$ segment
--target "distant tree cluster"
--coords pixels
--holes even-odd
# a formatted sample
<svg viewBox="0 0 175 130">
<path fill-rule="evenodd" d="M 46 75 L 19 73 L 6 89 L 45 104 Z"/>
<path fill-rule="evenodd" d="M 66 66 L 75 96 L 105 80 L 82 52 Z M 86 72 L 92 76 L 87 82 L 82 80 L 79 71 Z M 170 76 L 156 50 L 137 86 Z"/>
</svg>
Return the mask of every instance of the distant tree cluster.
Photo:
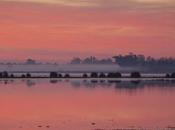
<svg viewBox="0 0 175 130">
<path fill-rule="evenodd" d="M 150 57 L 146 57 L 143 55 L 138 55 L 131 53 L 127 54 L 129 55 L 119 55 L 112 57 L 115 59 L 115 63 L 119 64 L 121 66 L 146 66 L 150 67 L 157 66 L 163 66 L 170 67 L 175 66 L 175 59 L 170 57 L 171 58 L 166 58 L 164 57 L 156 59 L 152 57 L 148 56 Z"/>
<path fill-rule="evenodd" d="M 94 56 L 87 57 L 82 59 L 78 57 L 73 58 L 71 61 L 68 62 L 71 64 L 117 64 L 123 67 L 139 67 L 139 66 L 151 68 L 160 67 L 158 68 L 162 67 L 166 68 L 171 67 L 171 68 L 175 67 L 175 58 L 169 57 L 165 57 L 157 58 L 157 59 L 150 56 L 147 57 L 143 55 L 138 55 L 131 53 L 130 53 L 126 55 L 118 55 L 114 56 L 111 58 L 105 58 L 99 59 Z M 33 59 L 28 58 L 25 62 L 21 63 L 10 62 L 4 63 L 0 63 L 0 65 L 58 65 L 58 63 L 49 63 L 51 62 L 45 63 L 39 62 Z M 114 62 L 113 60 L 114 58 Z"/>
<path fill-rule="evenodd" d="M 32 65 L 36 64 L 36 61 L 32 59 L 27 59 L 25 63 L 25 64 Z"/>
<path fill-rule="evenodd" d="M 27 59 L 23 62 L 0 62 L 0 65 L 58 65 L 58 63 L 54 62 L 41 62 L 34 59 Z"/>
<path fill-rule="evenodd" d="M 70 62 L 72 64 L 113 64 L 113 62 L 111 58 L 101 59 L 97 59 L 96 57 L 92 56 L 90 57 L 86 57 L 88 58 L 81 59 L 77 57 L 72 59 Z"/>
</svg>

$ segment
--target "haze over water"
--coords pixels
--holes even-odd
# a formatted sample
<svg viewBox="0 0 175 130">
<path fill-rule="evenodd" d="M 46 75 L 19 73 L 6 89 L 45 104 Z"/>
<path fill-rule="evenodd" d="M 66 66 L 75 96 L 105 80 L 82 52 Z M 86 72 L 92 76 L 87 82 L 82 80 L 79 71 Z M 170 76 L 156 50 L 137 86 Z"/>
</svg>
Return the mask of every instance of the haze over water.
<svg viewBox="0 0 175 130">
<path fill-rule="evenodd" d="M 166 128 L 170 126 L 175 126 L 175 106 L 174 102 L 175 96 L 175 85 L 174 81 L 131 81 L 127 80 L 123 81 L 108 80 L 93 80 L 89 79 L 85 80 L 81 79 L 60 80 L 32 79 L 28 79 L 24 80 L 0 80 L 0 129 L 5 130 L 43 130 L 47 129 L 56 130 L 90 130 L 101 129 L 106 130 L 120 128 Z"/>
</svg>

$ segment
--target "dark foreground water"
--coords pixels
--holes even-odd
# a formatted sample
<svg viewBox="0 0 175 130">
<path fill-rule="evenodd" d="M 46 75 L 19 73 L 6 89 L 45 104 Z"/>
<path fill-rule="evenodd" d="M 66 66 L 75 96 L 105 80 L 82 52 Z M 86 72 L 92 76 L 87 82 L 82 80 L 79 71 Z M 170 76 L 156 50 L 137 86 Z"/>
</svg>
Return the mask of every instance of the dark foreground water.
<svg viewBox="0 0 175 130">
<path fill-rule="evenodd" d="M 157 80 L 159 81 L 152 80 L 146 81 L 132 80 L 132 81 L 125 79 L 124 81 L 116 80 L 97 80 L 89 79 L 85 80 L 81 79 L 60 80 L 38 79 L 23 80 L 0 80 L 0 130 L 51 130 L 115 130 L 118 128 L 136 128 L 159 129 L 163 128 L 168 129 L 174 129 L 175 125 L 175 81 L 169 80 Z"/>
</svg>

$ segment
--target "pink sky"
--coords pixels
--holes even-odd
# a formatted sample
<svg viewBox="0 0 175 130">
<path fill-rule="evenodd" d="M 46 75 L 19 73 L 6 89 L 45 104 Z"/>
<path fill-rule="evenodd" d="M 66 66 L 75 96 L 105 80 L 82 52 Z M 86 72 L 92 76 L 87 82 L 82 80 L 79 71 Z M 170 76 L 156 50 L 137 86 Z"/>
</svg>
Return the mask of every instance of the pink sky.
<svg viewBox="0 0 175 130">
<path fill-rule="evenodd" d="M 1 54 L 0 56 L 1 60 L 9 59 L 12 60 L 21 60 L 29 57 L 42 60 L 66 60 L 70 58 L 78 56 L 82 57 L 86 56 L 95 55 L 101 57 L 110 57 L 116 54 L 132 52 L 141 54 L 150 55 L 155 57 L 166 56 L 170 56 L 175 57 L 175 4 L 174 0 L 0 0 L 0 48 Z"/>
</svg>

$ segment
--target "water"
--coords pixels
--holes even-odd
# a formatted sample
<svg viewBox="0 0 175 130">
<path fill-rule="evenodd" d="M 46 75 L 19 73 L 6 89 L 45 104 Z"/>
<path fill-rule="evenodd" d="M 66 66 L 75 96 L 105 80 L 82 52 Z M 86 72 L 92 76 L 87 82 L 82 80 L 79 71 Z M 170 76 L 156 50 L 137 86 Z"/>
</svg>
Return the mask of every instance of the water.
<svg viewBox="0 0 175 130">
<path fill-rule="evenodd" d="M 153 80 L 131 80 L 127 79 L 123 81 L 117 80 L 97 80 L 89 79 L 85 80 L 81 79 L 58 80 L 40 79 L 10 80 L 0 80 L 0 129 L 5 130 L 49 130 L 47 129 L 56 130 L 113 130 L 119 128 L 140 128 L 157 129 L 164 128 L 169 129 L 175 126 L 175 81 L 167 80 L 161 80 L 157 81 Z"/>
</svg>

